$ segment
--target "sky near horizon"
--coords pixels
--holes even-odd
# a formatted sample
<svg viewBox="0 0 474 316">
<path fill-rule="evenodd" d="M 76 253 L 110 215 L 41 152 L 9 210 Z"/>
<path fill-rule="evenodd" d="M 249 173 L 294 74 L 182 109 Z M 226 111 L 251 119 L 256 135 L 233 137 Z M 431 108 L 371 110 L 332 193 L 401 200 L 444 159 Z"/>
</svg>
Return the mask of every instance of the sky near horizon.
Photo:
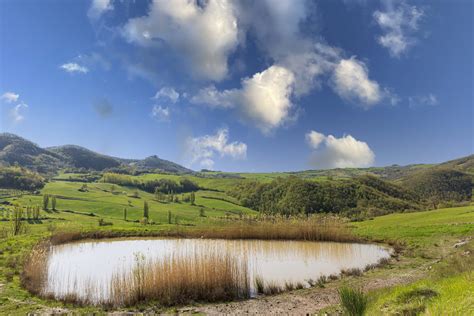
<svg viewBox="0 0 474 316">
<path fill-rule="evenodd" d="M 263 0 L 259 1 L 193 0 L 154 1 L 90 0 L 0 0 L 0 131 L 18 134 L 44 147 L 66 144 L 77 144 L 105 154 L 126 158 L 143 158 L 152 155 L 177 162 L 196 170 L 203 168 L 230 171 L 283 171 L 343 167 L 362 167 L 400 164 L 440 162 L 472 154 L 474 150 L 473 2 L 468 0 L 442 1 L 349 1 Z"/>
</svg>

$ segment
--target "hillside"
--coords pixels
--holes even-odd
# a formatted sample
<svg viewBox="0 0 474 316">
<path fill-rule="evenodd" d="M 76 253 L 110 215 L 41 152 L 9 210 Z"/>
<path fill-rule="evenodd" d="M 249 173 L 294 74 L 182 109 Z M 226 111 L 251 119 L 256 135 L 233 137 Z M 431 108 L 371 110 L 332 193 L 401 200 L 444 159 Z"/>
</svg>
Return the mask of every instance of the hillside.
<svg viewBox="0 0 474 316">
<path fill-rule="evenodd" d="M 456 169 L 456 170 L 472 174 L 474 174 L 474 155 L 469 155 L 471 156 L 464 157 L 457 159 L 445 162 L 439 165 L 439 166 L 443 167 Z"/>
<path fill-rule="evenodd" d="M 173 173 L 192 173 L 193 171 L 178 164 L 167 160 L 162 159 L 155 155 L 153 155 L 142 160 L 138 160 L 129 164 L 131 166 L 135 167 L 138 171 L 143 170 L 152 170 L 163 171 Z"/>
<path fill-rule="evenodd" d="M 105 155 L 100 154 L 79 146 L 71 145 L 67 145 L 63 146 L 46 148 L 51 152 L 55 153 L 63 158 L 67 165 L 76 168 L 81 168 L 95 170 L 99 170 L 99 171 L 110 168 L 118 167 L 120 166 L 120 162 L 113 158 Z"/>
<path fill-rule="evenodd" d="M 43 174 L 53 174 L 64 168 L 74 169 L 101 171 L 108 169 L 121 168 L 130 171 L 148 172 L 189 173 L 193 171 L 173 162 L 152 156 L 142 160 L 128 159 L 123 159 L 104 155 L 76 145 L 67 145 L 43 148 L 32 142 L 16 135 L 7 133 L 0 133 L 0 166 L 9 166 L 18 165 Z"/>
<path fill-rule="evenodd" d="M 42 173 L 50 173 L 66 166 L 63 158 L 57 154 L 42 148 L 32 142 L 13 134 L 3 133 L 0 136 L 0 165 L 13 165 L 17 164 L 23 167 Z"/>
</svg>

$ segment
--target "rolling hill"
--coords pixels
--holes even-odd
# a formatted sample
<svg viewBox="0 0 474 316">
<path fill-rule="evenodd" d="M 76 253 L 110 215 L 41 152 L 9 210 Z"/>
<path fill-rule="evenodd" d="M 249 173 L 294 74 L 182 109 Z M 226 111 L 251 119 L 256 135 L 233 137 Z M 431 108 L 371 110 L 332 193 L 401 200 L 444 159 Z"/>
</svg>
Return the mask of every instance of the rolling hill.
<svg viewBox="0 0 474 316">
<path fill-rule="evenodd" d="M 45 148 L 41 148 L 36 144 L 19 136 L 8 133 L 0 133 L 0 166 L 9 166 L 18 165 L 43 174 L 51 174 L 56 173 L 61 169 L 67 168 L 72 169 L 83 169 L 97 171 L 118 168 L 137 170 L 141 172 L 148 172 L 150 171 L 183 174 L 181 173 L 192 173 L 193 171 L 173 162 L 153 156 L 141 160 L 137 159 L 123 159 L 104 155 L 76 145 L 68 145 Z"/>
</svg>

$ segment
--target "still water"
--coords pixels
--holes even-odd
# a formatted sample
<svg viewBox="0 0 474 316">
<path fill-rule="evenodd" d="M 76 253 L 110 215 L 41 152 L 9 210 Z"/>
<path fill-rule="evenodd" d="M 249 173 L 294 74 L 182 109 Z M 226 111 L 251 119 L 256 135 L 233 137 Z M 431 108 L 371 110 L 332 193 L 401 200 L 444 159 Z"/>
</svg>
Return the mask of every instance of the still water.
<svg viewBox="0 0 474 316">
<path fill-rule="evenodd" d="M 119 273 L 129 273 L 137 264 L 138 257 L 148 260 L 168 260 L 174 256 L 192 256 L 203 253 L 229 255 L 247 263 L 252 293 L 256 292 L 252 282 L 257 276 L 268 282 L 283 285 L 287 282 L 308 284 L 308 280 L 316 280 L 323 275 L 339 274 L 342 269 L 355 268 L 361 269 L 370 264 L 377 263 L 380 259 L 389 257 L 390 253 L 388 249 L 376 245 L 349 243 L 294 241 L 191 239 L 113 239 L 97 241 L 85 241 L 54 246 L 51 249 L 47 264 L 48 272 L 44 288 L 44 292 L 52 295 L 57 298 L 63 298 L 69 294 L 80 298 L 90 294 L 90 289 L 94 288 L 95 301 L 107 301 L 110 294 L 110 286 L 113 276 Z"/>
</svg>

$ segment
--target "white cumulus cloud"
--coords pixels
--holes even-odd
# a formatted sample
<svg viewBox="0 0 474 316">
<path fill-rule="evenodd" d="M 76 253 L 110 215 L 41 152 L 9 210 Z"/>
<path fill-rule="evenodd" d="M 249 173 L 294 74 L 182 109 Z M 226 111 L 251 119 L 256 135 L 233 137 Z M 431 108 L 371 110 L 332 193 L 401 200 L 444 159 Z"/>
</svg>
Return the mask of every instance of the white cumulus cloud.
<svg viewBox="0 0 474 316">
<path fill-rule="evenodd" d="M 379 44 L 388 49 L 391 56 L 398 57 L 405 52 L 416 43 L 416 39 L 414 35 L 419 27 L 419 23 L 424 14 L 423 10 L 415 6 L 410 6 L 403 2 L 401 2 L 397 5 L 389 1 L 384 11 L 375 11 L 373 17 L 384 33 L 377 38 Z"/>
<path fill-rule="evenodd" d="M 326 139 L 326 136 L 323 134 L 315 131 L 311 131 L 306 134 L 306 140 L 309 146 L 313 149 L 317 149 L 322 142 Z"/>
<path fill-rule="evenodd" d="M 6 102 L 6 103 L 10 103 L 17 102 L 19 98 L 19 94 L 17 94 L 13 92 L 5 92 L 0 98 L 2 100 Z"/>
<path fill-rule="evenodd" d="M 236 159 L 245 159 L 247 152 L 247 144 L 240 142 L 229 142 L 229 132 L 227 128 L 224 128 L 217 131 L 215 135 L 209 135 L 193 138 L 191 137 L 186 140 L 186 149 L 187 153 L 190 158 L 190 165 L 198 164 L 202 167 L 209 169 L 212 169 L 216 155 L 223 157 L 227 156 Z"/>
<path fill-rule="evenodd" d="M 164 42 L 184 57 L 188 65 L 198 77 L 217 81 L 222 79 L 227 75 L 228 69 L 227 59 L 229 54 L 234 51 L 238 44 L 238 29 L 233 2 L 225 0 L 211 0 L 201 3 L 197 1 L 179 0 L 170 1 L 166 0 L 154 0 L 150 5 L 150 9 L 147 15 L 129 20 L 123 30 L 125 37 L 131 42 L 143 46 L 159 45 Z"/>
<path fill-rule="evenodd" d="M 291 98 L 294 88 L 295 77 L 293 73 L 284 67 L 278 65 L 274 65 L 261 72 L 255 74 L 250 78 L 243 78 L 241 89 L 235 89 L 219 91 L 213 86 L 203 89 L 195 96 L 191 98 L 191 102 L 205 104 L 215 107 L 232 108 L 237 108 L 239 112 L 254 123 L 262 132 L 266 133 L 279 126 L 285 122 L 290 116 L 290 111 L 293 105 Z"/>
<path fill-rule="evenodd" d="M 343 168 L 369 167 L 375 162 L 375 155 L 366 142 L 360 141 L 349 135 L 338 138 L 332 135 L 324 136 L 326 135 L 313 131 L 311 131 L 305 135 L 309 146 L 314 150 L 312 154 L 311 161 L 312 166 L 320 169 Z"/>
<path fill-rule="evenodd" d="M 353 57 L 349 59 L 342 59 L 336 66 L 332 77 L 333 87 L 336 93 L 337 93 L 344 99 L 351 101 L 355 101 L 359 104 L 361 104 L 365 109 L 379 102 L 383 97 L 383 92 L 377 82 L 369 79 L 367 66 Z"/>
<path fill-rule="evenodd" d="M 79 64 L 71 62 L 72 63 L 66 63 L 60 66 L 60 68 L 69 73 L 86 73 L 90 70 L 87 67 L 79 65 Z"/>
<path fill-rule="evenodd" d="M 89 18 L 95 20 L 97 19 L 103 14 L 107 11 L 109 11 L 113 9 L 112 1 L 110 0 L 92 0 L 92 2 L 87 14 Z"/>
</svg>

